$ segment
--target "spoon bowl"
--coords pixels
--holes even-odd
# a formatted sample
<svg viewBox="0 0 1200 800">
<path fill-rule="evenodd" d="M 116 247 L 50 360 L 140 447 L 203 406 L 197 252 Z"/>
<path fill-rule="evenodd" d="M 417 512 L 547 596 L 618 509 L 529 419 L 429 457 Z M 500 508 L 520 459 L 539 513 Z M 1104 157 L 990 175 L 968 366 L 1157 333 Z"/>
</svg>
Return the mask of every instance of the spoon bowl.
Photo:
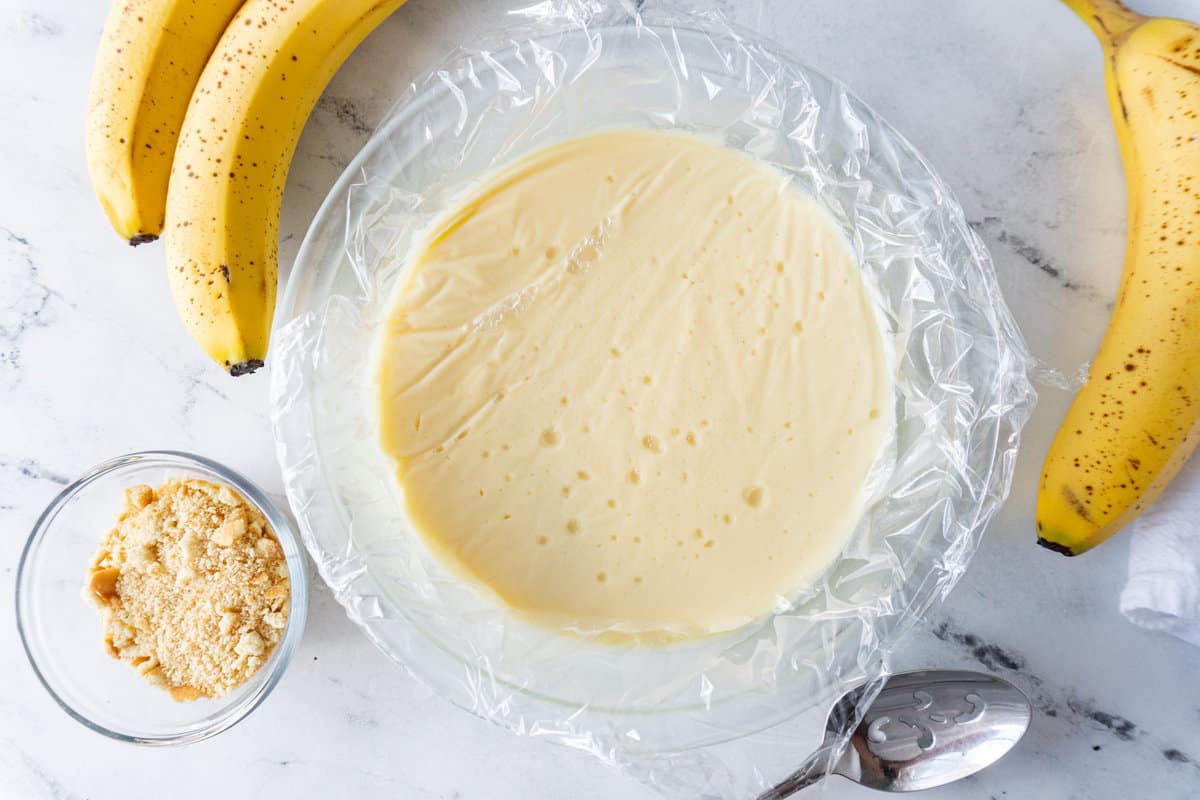
<svg viewBox="0 0 1200 800">
<path fill-rule="evenodd" d="M 1021 691 L 1008 682 L 990 674 L 951 670 L 925 670 L 890 675 L 865 710 L 858 707 L 868 687 L 860 687 L 844 695 L 834 706 L 827 721 L 825 743 L 798 770 L 776 786 L 759 796 L 758 800 L 782 800 L 834 773 L 880 791 L 905 792 L 933 788 L 964 778 L 994 763 L 1014 747 L 1028 728 L 1032 714 L 1030 703 Z M 838 743 L 852 724 L 848 746 L 840 747 Z"/>
</svg>

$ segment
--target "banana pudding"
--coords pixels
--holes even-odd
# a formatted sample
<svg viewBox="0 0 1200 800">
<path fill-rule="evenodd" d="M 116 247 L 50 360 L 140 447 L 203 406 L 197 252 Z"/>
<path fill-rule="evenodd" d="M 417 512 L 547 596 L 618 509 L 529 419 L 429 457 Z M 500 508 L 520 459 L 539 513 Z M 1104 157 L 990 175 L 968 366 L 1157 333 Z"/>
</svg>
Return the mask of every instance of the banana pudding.
<svg viewBox="0 0 1200 800">
<path fill-rule="evenodd" d="M 612 130 L 537 151 L 476 187 L 416 247 L 378 343 L 378 416 L 380 435 L 413 527 L 448 567 L 488 588 L 520 614 L 558 630 L 699 636 L 735 628 L 764 616 L 819 576 L 838 554 L 863 513 L 867 480 L 893 425 L 893 384 L 880 323 L 852 252 L 831 216 L 782 174 L 733 150 L 690 135 Z"/>
</svg>

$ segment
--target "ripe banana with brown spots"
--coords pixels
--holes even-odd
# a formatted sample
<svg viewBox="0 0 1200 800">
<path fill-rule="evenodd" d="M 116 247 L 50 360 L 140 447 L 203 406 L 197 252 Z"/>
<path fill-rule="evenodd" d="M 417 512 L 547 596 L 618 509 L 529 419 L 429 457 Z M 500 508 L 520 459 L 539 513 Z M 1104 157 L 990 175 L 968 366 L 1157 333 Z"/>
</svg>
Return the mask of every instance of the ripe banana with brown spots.
<svg viewBox="0 0 1200 800">
<path fill-rule="evenodd" d="M 1093 29 L 1104 48 L 1110 104 L 1121 148 L 1128 189 L 1129 229 L 1125 268 L 1116 306 L 1086 383 L 1075 398 L 1046 458 L 1037 507 L 1038 542 L 1067 555 L 1077 555 L 1101 543 L 1139 515 L 1172 480 L 1195 449 L 1200 433 L 1200 26 L 1183 20 L 1143 17 L 1116 0 L 1064 0 Z"/>
<path fill-rule="evenodd" d="M 167 199 L 166 246 L 170 284 L 177 308 L 191 335 L 214 360 L 234 376 L 260 368 L 266 355 L 276 296 L 278 227 L 282 196 L 290 162 L 304 123 L 328 81 L 357 45 L 405 0 L 247 0 L 231 23 L 200 77 L 180 133 Z"/>
<path fill-rule="evenodd" d="M 88 169 L 96 193 L 116 232 L 134 245 L 154 240 L 162 231 L 170 170 L 180 127 L 195 86 L 210 55 L 243 0 L 113 0 L 95 61 L 87 113 L 86 146 Z"/>
</svg>

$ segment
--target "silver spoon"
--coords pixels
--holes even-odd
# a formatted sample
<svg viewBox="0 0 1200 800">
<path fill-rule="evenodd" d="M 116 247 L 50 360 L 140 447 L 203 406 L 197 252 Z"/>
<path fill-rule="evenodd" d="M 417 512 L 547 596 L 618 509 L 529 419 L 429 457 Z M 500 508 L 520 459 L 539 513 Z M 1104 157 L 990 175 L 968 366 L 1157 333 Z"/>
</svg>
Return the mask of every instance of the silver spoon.
<svg viewBox="0 0 1200 800">
<path fill-rule="evenodd" d="M 819 782 L 831 771 L 878 791 L 903 792 L 932 788 L 966 777 L 994 763 L 1016 745 L 1031 723 L 1031 706 L 1024 694 L 1010 683 L 989 674 L 968 671 L 930 670 L 902 673 L 890 676 L 851 734 L 849 745 L 839 753 L 835 742 L 854 718 L 855 708 L 864 691 L 864 686 L 849 692 L 836 703 L 827 722 L 825 743 L 795 772 L 756 800 L 780 800 Z"/>
</svg>

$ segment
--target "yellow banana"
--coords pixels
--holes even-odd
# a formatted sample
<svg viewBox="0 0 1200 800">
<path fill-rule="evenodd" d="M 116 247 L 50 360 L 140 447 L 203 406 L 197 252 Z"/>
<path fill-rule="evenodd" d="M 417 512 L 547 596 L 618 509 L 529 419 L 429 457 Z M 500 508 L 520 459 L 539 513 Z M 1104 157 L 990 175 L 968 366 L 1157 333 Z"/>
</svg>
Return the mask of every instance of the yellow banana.
<svg viewBox="0 0 1200 800">
<path fill-rule="evenodd" d="M 214 52 L 199 81 L 182 127 L 171 176 L 167 202 L 166 248 L 171 289 L 180 314 L 193 337 L 212 358 L 235 376 L 261 368 L 266 354 L 276 296 L 278 229 L 281 201 L 290 161 L 305 121 L 326 84 L 357 44 L 405 0 L 247 0 Z"/>
<path fill-rule="evenodd" d="M 208 57 L 243 0 L 114 0 L 110 9 L 94 67 L 87 117 L 86 146 L 89 173 L 98 197 L 116 232 L 135 245 L 156 239 L 162 230 L 169 176 L 178 133 L 194 88 Z"/>
<path fill-rule="evenodd" d="M 1136 517 L 1168 485 L 1195 448 L 1200 432 L 1200 26 L 1181 20 L 1143 17 L 1115 0 L 1063 0 L 1092 27 L 1104 47 L 1110 103 L 1121 147 L 1128 189 L 1129 227 L 1125 269 L 1114 313 L 1083 388 L 1075 398 L 1047 456 L 1038 497 L 1037 526 L 1040 544 L 1073 556 L 1102 542 Z"/>
</svg>

